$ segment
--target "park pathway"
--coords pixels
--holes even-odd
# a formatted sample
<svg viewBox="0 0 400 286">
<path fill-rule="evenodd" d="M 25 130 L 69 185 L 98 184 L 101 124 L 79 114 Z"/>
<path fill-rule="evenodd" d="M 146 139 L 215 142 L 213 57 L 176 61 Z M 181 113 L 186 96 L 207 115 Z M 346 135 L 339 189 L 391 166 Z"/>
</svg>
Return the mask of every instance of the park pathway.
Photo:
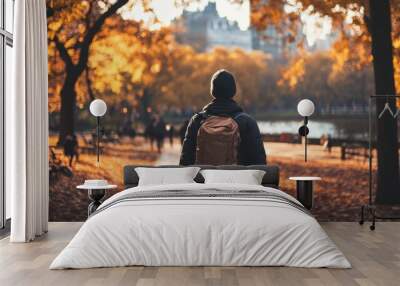
<svg viewBox="0 0 400 286">
<path fill-rule="evenodd" d="M 178 165 L 179 163 L 180 154 L 181 150 L 181 145 L 179 141 L 175 140 L 173 145 L 172 147 L 166 139 L 164 146 L 164 148 L 159 158 L 156 163 L 156 165 Z"/>
<path fill-rule="evenodd" d="M 264 144 L 268 159 L 290 159 L 302 162 L 304 155 L 304 145 L 299 144 L 281 143 L 269 142 Z M 309 145 L 308 149 L 309 151 L 309 156 L 310 160 L 317 161 L 322 161 L 330 163 L 342 165 L 343 163 L 340 158 L 340 148 L 336 147 L 332 148 L 332 152 L 330 153 L 325 150 L 323 146 L 319 145 Z M 175 140 L 172 147 L 166 139 L 165 143 L 164 148 L 159 158 L 156 162 L 156 165 L 178 165 L 181 151 L 181 145 L 179 141 Z"/>
</svg>

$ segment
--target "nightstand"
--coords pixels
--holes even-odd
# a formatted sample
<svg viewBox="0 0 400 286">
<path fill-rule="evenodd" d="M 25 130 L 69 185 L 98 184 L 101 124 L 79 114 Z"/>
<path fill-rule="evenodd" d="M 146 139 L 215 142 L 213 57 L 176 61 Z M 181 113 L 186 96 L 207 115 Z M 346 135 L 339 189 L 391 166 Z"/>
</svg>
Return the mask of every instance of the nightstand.
<svg viewBox="0 0 400 286">
<path fill-rule="evenodd" d="M 304 176 L 306 177 L 290 177 L 289 180 L 297 181 L 296 182 L 296 186 L 297 200 L 303 204 L 306 209 L 311 210 L 313 206 L 313 182 L 315 181 L 319 181 L 322 179 L 319 177 L 308 177 Z"/>
<path fill-rule="evenodd" d="M 85 182 L 85 184 L 77 186 L 77 189 L 82 190 L 87 190 L 89 199 L 91 200 L 91 202 L 88 207 L 88 217 L 97 210 L 97 208 L 101 205 L 102 201 L 102 200 L 105 196 L 107 190 L 114 189 L 118 187 L 115 185 L 107 185 L 109 184 L 99 186 L 87 184 Z"/>
</svg>

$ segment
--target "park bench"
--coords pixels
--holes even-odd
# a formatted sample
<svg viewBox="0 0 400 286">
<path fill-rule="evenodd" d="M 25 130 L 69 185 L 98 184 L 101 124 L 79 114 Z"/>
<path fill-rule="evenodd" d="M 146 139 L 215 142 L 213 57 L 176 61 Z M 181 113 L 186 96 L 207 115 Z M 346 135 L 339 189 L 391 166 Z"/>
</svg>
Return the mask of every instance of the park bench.
<svg viewBox="0 0 400 286">
<path fill-rule="evenodd" d="M 361 159 L 365 161 L 368 160 L 369 156 L 369 150 L 367 146 L 360 144 L 345 144 L 345 143 L 341 145 L 341 160 L 348 160 L 346 159 L 356 158 Z"/>
</svg>

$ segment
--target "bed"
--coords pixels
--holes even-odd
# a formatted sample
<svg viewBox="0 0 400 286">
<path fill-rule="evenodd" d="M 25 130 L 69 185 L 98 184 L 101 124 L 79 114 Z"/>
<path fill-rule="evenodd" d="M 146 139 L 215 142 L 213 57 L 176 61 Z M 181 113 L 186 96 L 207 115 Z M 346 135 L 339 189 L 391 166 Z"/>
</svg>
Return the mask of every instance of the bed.
<svg viewBox="0 0 400 286">
<path fill-rule="evenodd" d="M 125 166 L 124 173 L 125 190 L 107 199 L 84 224 L 72 240 L 50 265 L 50 269 L 109 267 L 140 265 L 149 266 L 272 266 L 350 268 L 350 263 L 313 217 L 296 199 L 279 190 L 279 169 L 275 166 L 199 166 L 202 170 L 211 169 L 255 169 L 265 171 L 261 185 L 205 183 L 200 173 L 195 178 L 196 183 L 174 184 L 164 184 L 149 186 L 138 186 L 139 177 L 135 170 L 136 166 Z"/>
</svg>

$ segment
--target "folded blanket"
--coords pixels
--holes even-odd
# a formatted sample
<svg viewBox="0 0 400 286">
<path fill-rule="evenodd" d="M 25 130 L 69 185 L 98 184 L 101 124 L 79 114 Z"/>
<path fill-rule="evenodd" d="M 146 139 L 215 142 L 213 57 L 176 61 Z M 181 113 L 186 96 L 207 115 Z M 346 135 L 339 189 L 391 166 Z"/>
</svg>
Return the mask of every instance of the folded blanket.
<svg viewBox="0 0 400 286">
<path fill-rule="evenodd" d="M 207 200 L 212 199 L 228 199 L 249 200 L 253 199 L 259 201 L 267 201 L 289 205 L 306 214 L 311 215 L 309 211 L 299 202 L 289 198 L 285 195 L 284 195 L 266 190 L 252 189 L 247 189 L 231 191 L 222 190 L 218 188 L 212 188 L 206 187 L 205 189 L 199 190 L 187 190 L 183 189 L 158 191 L 132 192 L 129 192 L 120 196 L 114 200 L 108 201 L 102 204 L 92 216 L 118 204 L 130 201 L 140 201 L 158 199 L 165 199 L 169 200 L 172 199 L 177 200 L 198 199 L 203 199 Z"/>
</svg>

